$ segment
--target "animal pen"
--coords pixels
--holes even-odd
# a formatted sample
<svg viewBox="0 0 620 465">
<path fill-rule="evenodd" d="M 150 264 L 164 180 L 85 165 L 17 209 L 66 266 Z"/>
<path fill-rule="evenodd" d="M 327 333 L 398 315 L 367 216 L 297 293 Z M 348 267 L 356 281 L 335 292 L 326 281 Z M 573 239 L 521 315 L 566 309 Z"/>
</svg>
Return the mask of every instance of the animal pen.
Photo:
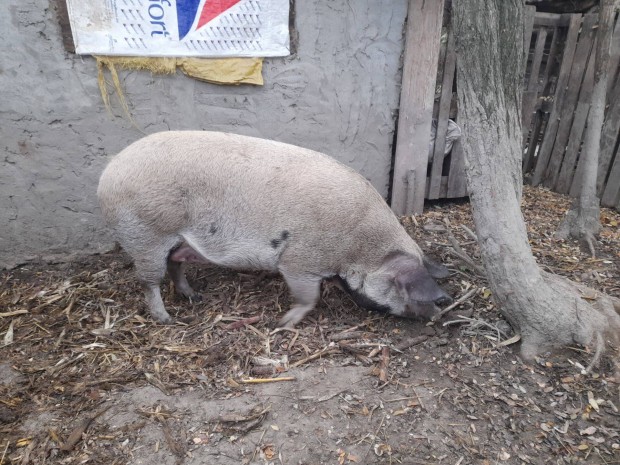
<svg viewBox="0 0 620 465">
<path fill-rule="evenodd" d="M 107 249 L 112 243 L 93 201 L 97 178 L 109 156 L 142 134 L 127 120 L 113 93 L 113 115 L 107 115 L 97 87 L 97 61 L 64 50 L 60 30 L 51 23 L 54 1 L 1 1 L 7 44 L 1 51 L 2 120 L 4 208 L 0 212 L 0 261 L 11 268 L 0 272 L 0 465 L 132 465 L 415 464 L 612 464 L 620 459 L 619 381 L 614 350 L 602 355 L 600 366 L 584 375 L 595 351 L 571 343 L 569 351 L 525 360 L 517 354 L 519 336 L 501 314 L 483 271 L 469 203 L 441 202 L 419 216 L 402 218 L 403 227 L 424 252 L 455 270 L 442 284 L 455 300 L 435 322 L 422 322 L 363 310 L 332 280 L 324 281 L 316 311 L 294 330 L 277 328 L 277 321 L 295 304 L 283 280 L 275 274 L 190 264 L 188 280 L 203 299 L 178 299 L 170 279 L 159 290 L 175 324 L 161 325 L 147 316 L 142 287 L 126 252 Z M 426 197 L 466 196 L 460 144 L 446 148 L 446 137 L 459 122 L 454 96 L 455 48 L 441 0 L 404 0 L 392 2 L 333 0 L 325 2 L 296 2 L 298 56 L 269 60 L 265 87 L 218 86 L 182 76 L 120 70 L 116 75 L 126 91 L 135 125 L 151 132 L 173 128 L 248 131 L 338 155 L 386 193 L 394 125 L 393 108 L 397 108 L 402 27 L 410 5 L 410 22 L 423 21 L 425 28 L 407 28 L 410 44 L 404 77 L 416 73 L 423 86 L 402 87 L 416 103 L 400 106 L 399 155 L 423 146 L 422 171 L 405 162 L 410 181 L 420 172 L 426 178 L 429 148 L 433 154 Z M 620 297 L 620 212 L 603 209 L 597 259 L 589 259 L 573 241 L 557 242 L 552 236 L 570 201 L 566 196 L 525 186 L 522 207 L 532 251 L 541 269 L 593 287 L 593 292 Z M 533 139 L 529 173 L 535 168 L 552 108 L 549 97 L 554 96 L 572 17 L 553 25 L 539 23 L 556 17 L 538 15 L 532 26 L 528 76 L 540 76 L 528 98 Z M 322 246 L 345 212 L 355 210 L 367 220 L 373 216 L 346 201 L 340 210 L 330 211 L 329 221 L 300 231 L 301 235 L 315 234 Z M 357 254 L 372 242 L 351 239 L 352 226 L 334 242 L 334 254 L 348 247 Z M 167 3 L 121 0 L 110 2 L 78 2 L 88 6 Z M 269 237 L 263 247 L 283 246 L 282 235 Z M 438 137 L 429 145 L 433 118 Z M 529 73 L 538 52 L 538 73 Z M 415 66 L 415 55 L 430 66 Z"/>
<path fill-rule="evenodd" d="M 536 186 L 541 185 L 556 192 L 576 197 L 580 191 L 583 168 L 580 153 L 584 138 L 594 79 L 594 61 L 598 14 L 563 14 L 537 13 L 534 7 L 526 7 L 525 70 L 522 105 L 523 147 L 523 173 L 525 181 Z M 433 38 L 440 45 L 435 53 L 437 76 L 435 89 L 424 91 L 421 78 L 411 71 L 420 59 L 405 52 L 403 87 L 414 88 L 409 95 L 404 89 L 401 98 L 401 118 L 399 122 L 392 199 L 393 209 L 400 214 L 420 212 L 424 199 L 456 198 L 467 195 L 463 150 L 458 138 L 449 151 L 445 144 L 450 144 L 449 129 L 458 119 L 455 74 L 457 56 L 449 14 L 443 13 L 442 36 Z M 620 86 L 618 82 L 620 55 L 620 21 L 616 21 L 611 51 L 605 119 L 601 137 L 597 189 L 603 206 L 620 209 L 620 157 L 618 153 L 620 126 Z M 431 117 L 437 128 L 428 151 L 424 150 L 430 123 L 420 124 Z M 420 48 L 412 32 L 406 49 Z M 425 179 L 414 175 L 419 169 L 426 172 Z M 442 12 L 438 8 L 436 21 L 441 21 Z M 408 133 L 403 120 L 413 127 Z M 423 25 L 413 26 L 424 31 Z"/>
</svg>

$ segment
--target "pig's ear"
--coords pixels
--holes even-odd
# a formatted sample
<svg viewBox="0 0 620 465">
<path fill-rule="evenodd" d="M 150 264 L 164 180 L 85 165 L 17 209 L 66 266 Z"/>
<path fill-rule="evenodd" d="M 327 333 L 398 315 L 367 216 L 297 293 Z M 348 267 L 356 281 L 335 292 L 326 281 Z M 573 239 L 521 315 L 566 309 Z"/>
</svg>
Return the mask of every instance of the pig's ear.
<svg viewBox="0 0 620 465">
<path fill-rule="evenodd" d="M 425 256 L 423 258 L 423 262 L 424 266 L 428 272 L 433 278 L 438 279 L 445 278 L 449 276 L 450 272 L 443 264 L 437 263 Z"/>
</svg>

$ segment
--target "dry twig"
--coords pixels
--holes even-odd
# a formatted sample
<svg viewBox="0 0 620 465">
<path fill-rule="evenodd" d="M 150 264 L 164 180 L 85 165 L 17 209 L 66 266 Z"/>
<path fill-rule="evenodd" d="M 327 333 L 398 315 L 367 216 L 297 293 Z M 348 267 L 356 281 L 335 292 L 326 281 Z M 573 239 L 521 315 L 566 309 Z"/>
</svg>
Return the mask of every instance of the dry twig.
<svg viewBox="0 0 620 465">
<path fill-rule="evenodd" d="M 388 379 L 387 373 L 390 357 L 390 351 L 389 347 L 385 346 L 382 349 L 380 362 L 378 368 L 378 375 L 381 382 L 387 383 Z"/>
<path fill-rule="evenodd" d="M 479 290 L 479 288 L 475 287 L 469 291 L 454 302 L 450 305 L 433 316 L 432 321 L 438 321 L 442 316 L 455 308 L 459 306 L 474 296 Z"/>
<path fill-rule="evenodd" d="M 279 378 L 260 378 L 242 379 L 238 380 L 239 383 L 244 384 L 261 384 L 279 382 L 292 381 L 296 381 L 296 377 L 281 377 Z"/>
<path fill-rule="evenodd" d="M 60 450 L 65 451 L 69 451 L 73 449 L 77 443 L 81 440 L 83 435 L 93 421 L 104 413 L 111 408 L 111 405 L 105 408 L 97 413 L 83 420 L 70 434 L 68 438 L 64 443 L 59 446 Z"/>
<path fill-rule="evenodd" d="M 325 348 L 315 353 L 290 365 L 290 368 L 294 368 L 304 364 L 308 362 L 321 357 L 325 355 L 333 354 L 339 352 L 339 348 Z"/>
</svg>

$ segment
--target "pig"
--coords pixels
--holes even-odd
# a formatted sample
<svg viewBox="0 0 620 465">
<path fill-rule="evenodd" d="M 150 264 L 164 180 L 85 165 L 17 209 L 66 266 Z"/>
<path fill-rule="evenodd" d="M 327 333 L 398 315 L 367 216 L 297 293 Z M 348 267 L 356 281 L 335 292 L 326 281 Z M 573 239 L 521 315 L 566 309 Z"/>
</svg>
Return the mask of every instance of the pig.
<svg viewBox="0 0 620 465">
<path fill-rule="evenodd" d="M 288 286 L 295 303 L 279 322 L 281 327 L 294 327 L 314 308 L 319 298 L 321 282 L 326 279 L 336 280 L 361 306 L 399 316 L 430 319 L 441 305 L 452 300 L 433 278 L 445 278 L 449 273 L 445 267 L 428 259 L 402 226 L 383 198 L 363 176 L 325 154 L 284 143 L 228 133 L 201 131 L 168 131 L 149 135 L 131 144 L 110 160 L 100 178 L 97 193 L 103 216 L 123 248 L 132 257 L 152 317 L 160 323 L 171 323 L 160 293 L 160 285 L 167 270 L 178 293 L 190 299 L 199 298 L 186 279 L 184 269 L 186 263 L 209 263 L 229 268 L 280 272 Z"/>
</svg>

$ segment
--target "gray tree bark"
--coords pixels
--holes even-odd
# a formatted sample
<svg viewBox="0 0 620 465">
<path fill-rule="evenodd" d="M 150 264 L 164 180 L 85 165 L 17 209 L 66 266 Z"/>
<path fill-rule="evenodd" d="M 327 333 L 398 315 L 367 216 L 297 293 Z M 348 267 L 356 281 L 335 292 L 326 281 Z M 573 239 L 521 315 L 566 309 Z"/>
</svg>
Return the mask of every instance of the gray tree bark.
<svg viewBox="0 0 620 465">
<path fill-rule="evenodd" d="M 587 123 L 586 133 L 581 155 L 584 168 L 579 197 L 574 203 L 557 231 L 556 236 L 561 239 L 572 237 L 581 241 L 589 248 L 591 255 L 595 256 L 594 238 L 600 231 L 600 200 L 597 195 L 597 175 L 601 135 L 604 119 L 609 70 L 610 54 L 616 0 L 601 0 L 595 57 L 595 70 L 594 83 Z"/>
<path fill-rule="evenodd" d="M 541 272 L 532 254 L 520 205 L 522 186 L 521 161 L 521 120 L 520 113 L 523 76 L 523 0 L 453 0 L 453 14 L 457 51 L 457 88 L 459 108 L 459 120 L 463 122 L 463 145 L 469 193 L 483 262 L 494 298 L 504 316 L 521 335 L 521 353 L 527 359 L 546 349 L 576 343 L 584 345 L 595 343 L 600 347 L 609 331 L 616 337 L 620 331 L 620 300 L 603 295 L 591 305 L 582 298 L 579 290 L 566 279 Z"/>
</svg>

